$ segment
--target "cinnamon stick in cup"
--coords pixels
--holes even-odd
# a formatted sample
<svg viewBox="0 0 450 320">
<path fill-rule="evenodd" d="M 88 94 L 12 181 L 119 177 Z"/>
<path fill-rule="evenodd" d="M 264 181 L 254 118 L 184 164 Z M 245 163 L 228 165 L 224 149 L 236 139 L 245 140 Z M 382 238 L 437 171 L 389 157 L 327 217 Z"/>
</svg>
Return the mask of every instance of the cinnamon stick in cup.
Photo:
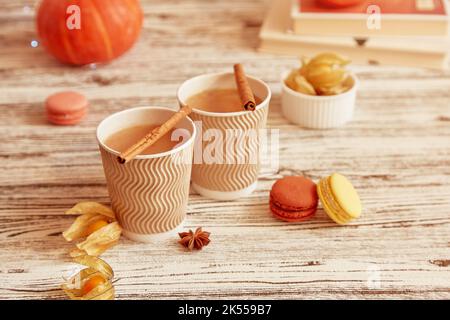
<svg viewBox="0 0 450 320">
<path fill-rule="evenodd" d="M 185 105 L 162 125 L 154 129 L 150 132 L 144 137 L 125 151 L 118 156 L 119 163 L 124 164 L 134 159 L 138 155 L 146 149 L 151 146 L 155 143 L 162 137 L 175 127 L 176 124 L 191 113 L 192 110 L 189 106 Z"/>
<path fill-rule="evenodd" d="M 242 104 L 245 110 L 255 111 L 256 107 L 256 103 L 254 95 L 252 90 L 248 82 L 243 66 L 240 64 L 236 64 L 234 67 L 234 71 L 235 79 L 238 90 Z"/>
</svg>

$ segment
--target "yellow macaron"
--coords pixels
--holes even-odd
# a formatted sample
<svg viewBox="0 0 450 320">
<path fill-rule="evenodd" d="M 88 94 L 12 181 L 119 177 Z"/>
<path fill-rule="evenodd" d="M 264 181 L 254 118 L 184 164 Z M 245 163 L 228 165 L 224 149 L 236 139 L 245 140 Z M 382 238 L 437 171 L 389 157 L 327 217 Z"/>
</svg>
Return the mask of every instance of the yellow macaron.
<svg viewBox="0 0 450 320">
<path fill-rule="evenodd" d="M 317 187 L 318 194 L 325 211 L 332 220 L 339 224 L 346 224 L 355 219 L 360 217 L 362 210 L 361 202 L 357 192 L 349 180 L 345 176 L 335 173 L 330 176 L 322 179 L 319 183 Z"/>
</svg>

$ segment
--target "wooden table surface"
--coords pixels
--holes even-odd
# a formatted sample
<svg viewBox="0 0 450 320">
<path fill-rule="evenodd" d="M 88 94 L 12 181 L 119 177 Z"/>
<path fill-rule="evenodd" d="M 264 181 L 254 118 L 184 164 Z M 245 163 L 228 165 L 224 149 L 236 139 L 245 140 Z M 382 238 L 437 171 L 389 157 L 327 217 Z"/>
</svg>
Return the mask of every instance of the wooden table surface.
<svg viewBox="0 0 450 320">
<path fill-rule="evenodd" d="M 109 203 L 101 162 L 94 134 L 96 126 L 108 114 L 134 106 L 153 105 L 176 107 L 176 89 L 183 81 L 197 74 L 229 70 L 236 61 L 244 63 L 249 73 L 267 81 L 273 91 L 269 127 L 280 130 L 280 165 L 278 171 L 263 170 L 257 191 L 253 195 L 235 202 L 218 202 L 205 199 L 192 192 L 190 196 L 186 228 L 201 226 L 212 233 L 212 243 L 201 252 L 188 253 L 173 239 L 153 244 L 137 244 L 125 239 L 102 257 L 115 269 L 118 299 L 205 298 L 333 298 L 450 298 L 450 73 L 446 71 L 374 66 L 353 66 L 361 81 L 354 121 L 340 129 L 322 131 L 302 129 L 288 123 L 280 114 L 280 73 L 299 64 L 296 59 L 256 53 L 259 31 L 267 5 L 266 1 L 244 0 L 223 1 L 191 0 L 187 1 L 165 0 L 142 1 L 145 12 L 144 28 L 139 43 L 125 56 L 106 66 L 75 68 L 63 66 L 44 53 L 42 47 L 32 48 L 29 42 L 36 38 L 32 12 L 24 6 L 33 6 L 32 0 L 0 1 L 0 7 L 0 299 L 61 299 L 66 297 L 58 286 L 75 269 L 67 253 L 73 247 L 62 239 L 61 233 L 74 220 L 62 213 L 77 202 L 87 200 Z M 321 209 L 311 221 L 288 225 L 273 218 L 268 210 L 268 193 L 274 181 L 282 176 L 298 174 L 317 180 L 335 171 L 348 175 L 359 191 L 364 205 L 363 217 L 349 226 L 336 226 Z M 43 101 L 49 93 L 72 88 L 83 93 L 91 100 L 90 114 L 82 124 L 72 127 L 58 127 L 47 124 L 43 110 Z"/>
</svg>

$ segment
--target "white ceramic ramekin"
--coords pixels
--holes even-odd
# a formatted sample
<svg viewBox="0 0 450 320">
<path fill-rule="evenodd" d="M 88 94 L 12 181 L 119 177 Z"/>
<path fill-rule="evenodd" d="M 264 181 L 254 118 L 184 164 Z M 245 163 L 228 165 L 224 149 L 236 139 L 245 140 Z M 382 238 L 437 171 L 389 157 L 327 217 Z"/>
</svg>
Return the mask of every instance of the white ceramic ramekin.
<svg viewBox="0 0 450 320">
<path fill-rule="evenodd" d="M 284 73 L 281 80 L 282 84 L 282 92 L 281 96 L 282 104 L 282 111 L 285 118 L 291 122 L 307 128 L 318 129 L 325 129 L 338 127 L 350 121 L 353 117 L 356 99 L 356 94 L 358 86 L 358 78 L 352 73 L 353 87 L 348 91 L 339 95 L 329 96 L 313 96 L 297 92 L 291 89 L 286 85 L 285 80 L 288 76 L 290 72 Z"/>
</svg>

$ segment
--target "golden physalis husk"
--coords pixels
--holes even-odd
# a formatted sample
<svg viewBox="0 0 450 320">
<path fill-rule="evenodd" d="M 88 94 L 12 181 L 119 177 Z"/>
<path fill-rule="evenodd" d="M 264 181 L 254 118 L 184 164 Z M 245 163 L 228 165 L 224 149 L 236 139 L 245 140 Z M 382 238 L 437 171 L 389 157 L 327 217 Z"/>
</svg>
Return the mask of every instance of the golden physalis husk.
<svg viewBox="0 0 450 320">
<path fill-rule="evenodd" d="M 112 281 L 114 274 L 112 269 L 106 262 L 99 258 L 87 255 L 81 255 L 74 258 L 74 262 L 85 266 L 88 268 L 83 269 L 78 273 L 72 277 L 65 283 L 61 286 L 63 290 L 71 300 L 115 300 L 115 290 Z M 90 281 L 94 279 L 100 279 L 104 279 L 101 281 L 97 281 L 98 284 L 94 286 L 86 293 L 85 287 L 90 285 Z"/>
<path fill-rule="evenodd" d="M 66 212 L 66 214 L 74 214 L 79 215 L 71 226 L 63 233 L 63 237 L 68 241 L 76 241 L 81 239 L 85 240 L 76 244 L 76 248 L 69 253 L 74 257 L 87 254 L 93 256 L 98 256 L 108 249 L 116 245 L 120 238 L 122 229 L 116 220 L 113 211 L 107 207 L 98 203 L 92 202 L 83 202 L 76 205 L 71 209 Z"/>
<path fill-rule="evenodd" d="M 288 86 L 292 89 L 298 92 L 310 95 L 316 95 L 316 92 L 313 86 L 307 81 L 305 77 L 300 74 L 299 74 L 298 70 L 293 70 L 285 81 Z"/>
<path fill-rule="evenodd" d="M 80 202 L 70 209 L 66 211 L 66 214 L 71 215 L 81 215 L 90 213 L 93 214 L 95 213 L 115 219 L 115 215 L 113 211 L 108 207 L 99 203 L 95 202 Z"/>
<path fill-rule="evenodd" d="M 285 82 L 288 87 L 297 92 L 309 95 L 335 95 L 343 93 L 351 89 L 354 84 L 349 73 L 345 68 L 351 61 L 334 53 L 322 53 L 311 59 L 302 58 L 302 65 L 300 69 L 295 69 L 290 73 Z"/>
</svg>

